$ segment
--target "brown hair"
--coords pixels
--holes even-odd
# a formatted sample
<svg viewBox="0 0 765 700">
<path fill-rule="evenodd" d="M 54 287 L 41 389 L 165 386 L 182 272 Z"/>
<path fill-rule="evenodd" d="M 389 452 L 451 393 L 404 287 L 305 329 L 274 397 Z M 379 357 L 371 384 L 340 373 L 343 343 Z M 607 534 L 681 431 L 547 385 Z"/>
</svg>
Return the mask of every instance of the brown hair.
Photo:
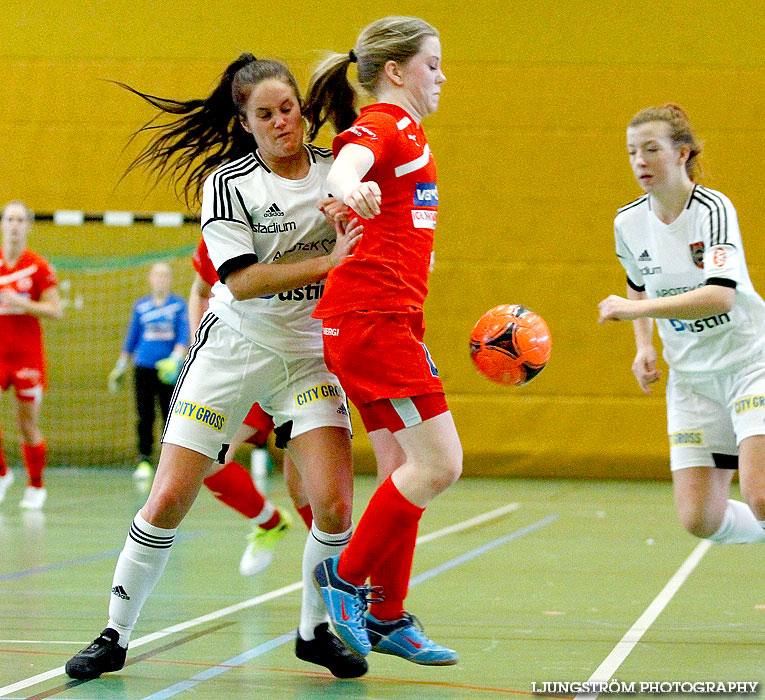
<svg viewBox="0 0 765 700">
<path fill-rule="evenodd" d="M 660 106 L 645 108 L 636 113 L 629 122 L 628 127 L 635 127 L 653 121 L 662 121 L 668 124 L 670 128 L 670 137 L 676 149 L 687 145 L 690 151 L 686 166 L 686 171 L 691 181 L 698 182 L 702 173 L 699 158 L 702 151 L 702 144 L 692 127 L 685 111 L 678 105 L 674 103 L 666 103 Z"/>
<path fill-rule="evenodd" d="M 389 16 L 369 24 L 360 34 L 353 49 L 346 53 L 331 53 L 316 69 L 310 79 L 304 111 L 310 125 L 308 139 L 313 141 L 323 123 L 330 121 L 337 132 L 343 131 L 351 125 L 357 116 L 355 105 L 356 93 L 347 76 L 347 69 L 351 62 L 357 62 L 358 83 L 368 92 L 374 95 L 380 75 L 386 63 L 391 60 L 403 66 L 420 50 L 423 40 L 429 36 L 439 37 L 438 30 L 420 18 L 401 16 Z"/>
<path fill-rule="evenodd" d="M 281 80 L 293 89 L 299 104 L 303 105 L 295 77 L 284 63 L 269 59 L 257 59 L 250 53 L 243 53 L 225 69 L 212 93 L 205 98 L 181 101 L 149 95 L 122 83 L 116 83 L 140 97 L 161 112 L 132 135 L 131 140 L 144 131 L 151 132 L 154 136 L 127 168 L 125 175 L 137 167 L 144 167 L 154 175 L 156 183 L 166 177 L 175 183 L 177 194 L 183 193 L 187 206 L 200 202 L 204 179 L 219 166 L 242 157 L 254 151 L 257 145 L 252 134 L 248 133 L 240 123 L 240 117 L 245 117 L 245 107 L 253 88 L 264 80 L 273 78 Z M 153 122 L 163 115 L 178 115 L 177 119 L 157 124 Z"/>
</svg>

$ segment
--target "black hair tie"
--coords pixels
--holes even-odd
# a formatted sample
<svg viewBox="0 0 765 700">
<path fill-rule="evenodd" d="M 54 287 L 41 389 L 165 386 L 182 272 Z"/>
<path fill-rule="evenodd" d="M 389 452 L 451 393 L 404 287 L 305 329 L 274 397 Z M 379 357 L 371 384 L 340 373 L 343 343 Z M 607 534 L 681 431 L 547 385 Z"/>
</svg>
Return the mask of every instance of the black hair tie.
<svg viewBox="0 0 765 700">
<path fill-rule="evenodd" d="M 349 61 L 352 63 L 356 63 L 358 59 L 356 54 L 354 50 L 352 48 L 348 53 Z"/>
</svg>

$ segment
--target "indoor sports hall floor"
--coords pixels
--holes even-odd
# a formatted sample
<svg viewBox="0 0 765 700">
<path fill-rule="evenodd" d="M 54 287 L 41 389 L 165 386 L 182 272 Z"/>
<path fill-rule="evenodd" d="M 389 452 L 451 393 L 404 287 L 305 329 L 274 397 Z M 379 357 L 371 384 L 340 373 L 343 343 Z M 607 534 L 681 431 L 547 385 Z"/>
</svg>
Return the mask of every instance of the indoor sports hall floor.
<svg viewBox="0 0 765 700">
<path fill-rule="evenodd" d="M 458 650 L 462 661 L 454 667 L 427 668 L 373 653 L 367 677 L 342 681 L 293 657 L 293 648 L 300 596 L 299 568 L 305 530 L 299 519 L 283 542 L 270 569 L 247 580 L 236 571 L 248 528 L 244 520 L 203 492 L 179 532 L 168 567 L 140 617 L 123 671 L 88 682 L 67 682 L 63 663 L 104 628 L 113 568 L 132 516 L 146 498 L 134 485 L 129 470 L 50 469 L 45 514 L 20 512 L 17 506 L 23 485 L 18 478 L 0 508 L 0 698 L 24 698 L 164 700 L 175 697 L 199 700 L 468 699 L 540 696 L 575 697 L 577 693 L 543 683 L 618 679 L 621 683 L 640 682 L 759 681 L 758 695 L 765 698 L 765 546 L 706 546 L 683 532 L 676 522 L 669 483 L 463 479 L 431 505 L 422 522 L 408 606 L 433 638 Z M 357 513 L 361 512 L 374 484 L 369 476 L 357 478 Z M 278 475 L 269 482 L 275 502 L 288 501 Z"/>
</svg>

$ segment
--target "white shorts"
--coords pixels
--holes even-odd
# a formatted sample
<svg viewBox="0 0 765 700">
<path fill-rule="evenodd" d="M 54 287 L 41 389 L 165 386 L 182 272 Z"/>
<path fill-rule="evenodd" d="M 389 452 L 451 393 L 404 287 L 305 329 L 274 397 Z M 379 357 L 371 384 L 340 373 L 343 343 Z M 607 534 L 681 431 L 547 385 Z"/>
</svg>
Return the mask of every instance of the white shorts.
<svg viewBox="0 0 765 700">
<path fill-rule="evenodd" d="M 728 372 L 683 373 L 670 370 L 667 387 L 667 408 L 671 471 L 692 467 L 737 468 L 738 445 L 747 437 L 765 434 L 765 361 L 758 361 L 745 367 Z"/>
<path fill-rule="evenodd" d="M 277 444 L 283 447 L 290 438 L 316 428 L 330 426 L 351 429 L 346 397 L 337 379 L 326 367 L 323 358 L 285 359 L 245 337 L 212 314 L 206 313 L 182 368 L 174 393 L 162 441 L 191 449 L 214 459 L 220 458 L 255 401 L 274 419 Z"/>
</svg>

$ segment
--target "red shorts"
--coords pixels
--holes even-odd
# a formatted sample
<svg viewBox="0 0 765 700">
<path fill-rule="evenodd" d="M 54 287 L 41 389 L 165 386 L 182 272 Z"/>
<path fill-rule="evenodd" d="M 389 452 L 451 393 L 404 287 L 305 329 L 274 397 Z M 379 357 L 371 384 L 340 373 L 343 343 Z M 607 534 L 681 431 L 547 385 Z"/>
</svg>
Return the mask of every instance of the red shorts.
<svg viewBox="0 0 765 700">
<path fill-rule="evenodd" d="M 367 420 L 378 427 L 394 427 L 398 429 L 414 424 L 401 419 L 390 401 L 386 402 L 387 407 L 367 410 L 363 407 L 383 399 L 408 399 L 430 395 L 440 395 L 440 400 L 429 399 L 416 402 L 423 416 L 432 417 L 447 410 L 442 382 L 423 340 L 424 330 L 423 317 L 421 311 L 397 312 L 354 311 L 323 320 L 324 357 L 329 370 L 337 376 L 346 393 L 359 410 L 368 430 Z"/>
<path fill-rule="evenodd" d="M 258 403 L 255 402 L 242 423 L 257 431 L 245 441 L 258 447 L 263 447 L 266 443 L 270 434 L 274 427 L 273 419 L 262 409 Z"/>
<path fill-rule="evenodd" d="M 17 361 L 0 360 L 0 391 L 4 391 L 13 385 L 18 400 L 24 402 L 40 401 L 45 387 L 45 364 L 42 357 L 36 358 L 27 358 Z"/>
<path fill-rule="evenodd" d="M 402 429 L 416 425 L 449 410 L 443 393 L 432 393 L 409 398 L 387 399 L 380 399 L 357 407 L 367 432 L 385 428 L 394 433 Z"/>
</svg>

